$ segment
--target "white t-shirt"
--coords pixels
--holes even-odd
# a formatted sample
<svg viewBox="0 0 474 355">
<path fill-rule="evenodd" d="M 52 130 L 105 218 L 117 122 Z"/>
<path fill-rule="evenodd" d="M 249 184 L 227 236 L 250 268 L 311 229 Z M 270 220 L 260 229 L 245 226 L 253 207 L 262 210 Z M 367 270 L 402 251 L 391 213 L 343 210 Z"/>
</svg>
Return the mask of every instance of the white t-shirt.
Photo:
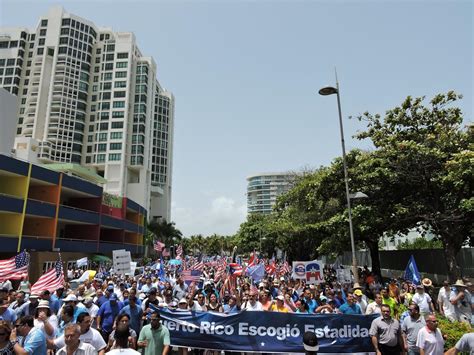
<svg viewBox="0 0 474 355">
<path fill-rule="evenodd" d="M 443 309 L 444 313 L 447 317 L 450 316 L 455 316 L 455 312 L 454 305 L 450 303 L 450 298 L 451 290 L 447 291 L 444 287 L 442 287 L 439 292 L 437 301 L 442 304 Z"/>
<path fill-rule="evenodd" d="M 444 340 L 441 331 L 437 328 L 435 333 L 431 331 L 426 327 L 424 327 L 419 330 L 417 338 L 416 346 L 424 350 L 426 355 L 444 355 Z"/>
<path fill-rule="evenodd" d="M 56 315 L 51 315 L 48 319 L 48 321 L 53 328 L 53 335 L 51 336 L 49 336 L 46 332 L 44 328 L 44 322 L 38 319 L 34 319 L 34 326 L 39 329 L 43 330 L 43 331 L 48 339 L 53 339 L 55 338 L 58 327 L 58 320 Z"/>
<path fill-rule="evenodd" d="M 432 301 L 430 296 L 426 293 L 421 294 L 417 293 L 412 297 L 412 302 L 416 303 L 419 306 L 421 315 L 422 314 L 426 314 L 430 313 L 430 309 L 429 304 Z"/>
<path fill-rule="evenodd" d="M 135 350 L 128 348 L 130 349 L 114 349 L 106 353 L 106 355 L 140 355 L 141 353 Z"/>
<path fill-rule="evenodd" d="M 96 329 L 91 328 L 85 333 L 80 335 L 79 339 L 83 342 L 92 345 L 98 352 L 106 347 L 106 343 L 101 335 Z M 64 334 L 58 338 L 54 340 L 54 343 L 57 348 L 61 348 L 65 346 L 64 338 Z"/>
<path fill-rule="evenodd" d="M 242 310 L 253 311 L 263 311 L 263 307 L 261 303 L 258 301 L 256 301 L 254 305 L 253 305 L 248 301 L 244 303 L 244 308 L 243 306 Z"/>
</svg>

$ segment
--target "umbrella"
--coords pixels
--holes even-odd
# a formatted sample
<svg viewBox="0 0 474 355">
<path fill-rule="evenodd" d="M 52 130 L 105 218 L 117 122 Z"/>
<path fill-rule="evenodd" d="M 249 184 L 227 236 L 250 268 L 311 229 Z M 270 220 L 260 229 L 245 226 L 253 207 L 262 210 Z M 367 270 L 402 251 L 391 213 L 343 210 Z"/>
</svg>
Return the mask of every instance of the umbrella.
<svg viewBox="0 0 474 355">
<path fill-rule="evenodd" d="M 177 259 L 171 259 L 169 262 L 170 265 L 181 265 L 182 263 L 182 261 Z"/>
</svg>

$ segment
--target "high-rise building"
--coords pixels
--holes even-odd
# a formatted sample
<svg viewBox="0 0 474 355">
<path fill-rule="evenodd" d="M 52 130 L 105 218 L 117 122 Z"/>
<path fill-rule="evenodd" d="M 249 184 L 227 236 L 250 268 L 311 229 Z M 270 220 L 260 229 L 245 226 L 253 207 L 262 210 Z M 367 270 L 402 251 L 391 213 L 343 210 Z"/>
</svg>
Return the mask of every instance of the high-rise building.
<svg viewBox="0 0 474 355">
<path fill-rule="evenodd" d="M 145 207 L 149 212 L 149 218 L 162 218 L 170 220 L 171 187 L 174 105 L 174 96 L 162 88 L 157 79 L 157 69 L 153 58 L 144 56 L 138 48 L 134 34 L 129 32 L 115 32 L 110 29 L 97 27 L 94 23 L 66 12 L 62 7 L 52 7 L 46 15 L 41 17 L 35 31 L 24 28 L 0 28 L 0 86 L 17 96 L 19 100 L 17 134 L 14 148 L 19 156 L 26 147 L 37 152 L 37 163 L 71 163 L 80 164 L 93 170 L 105 179 L 104 191 L 111 194 L 128 197 Z"/>
<path fill-rule="evenodd" d="M 247 178 L 248 183 L 247 188 L 247 209 L 248 213 L 259 213 L 268 214 L 272 212 L 272 209 L 276 202 L 278 196 L 288 191 L 292 187 L 292 183 L 294 180 L 294 174 L 286 173 L 262 173 L 262 174 L 251 176 Z"/>
</svg>

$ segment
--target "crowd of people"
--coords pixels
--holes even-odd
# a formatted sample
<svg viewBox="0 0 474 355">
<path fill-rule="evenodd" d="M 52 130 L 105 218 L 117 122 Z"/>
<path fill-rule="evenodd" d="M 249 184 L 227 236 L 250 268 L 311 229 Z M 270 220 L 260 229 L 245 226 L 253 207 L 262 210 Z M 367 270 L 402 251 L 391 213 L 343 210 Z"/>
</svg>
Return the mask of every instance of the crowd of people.
<svg viewBox="0 0 474 355">
<path fill-rule="evenodd" d="M 453 322 L 472 323 L 473 301 L 471 297 L 472 285 L 462 280 L 452 284 L 445 282 L 436 295 L 431 281 L 425 278 L 419 286 L 407 281 L 393 279 L 384 284 L 366 267 L 360 270 L 359 283 L 338 282 L 334 268 L 328 265 L 324 269 L 325 281 L 317 285 L 306 283 L 305 280 L 293 279 L 290 272 L 277 268 L 257 281 L 242 272 L 231 280 L 216 262 L 199 264 L 200 276 L 189 279 L 189 275 L 173 265 L 145 266 L 137 276 L 127 276 L 104 272 L 82 282 L 74 290 L 68 283 L 53 292 L 45 290 L 38 294 L 31 294 L 27 280 L 22 281 L 18 289 L 14 289 L 11 282 L 0 284 L 0 355 L 17 354 L 138 354 L 137 350 L 146 355 L 165 354 L 170 351 L 170 332 L 160 321 L 159 307 L 179 312 L 188 311 L 213 312 L 232 314 L 244 311 L 291 312 L 309 314 L 340 314 L 379 315 L 372 323 L 369 333 L 376 354 L 444 354 L 444 339 L 438 327 L 438 317 L 445 317 Z M 468 333 L 450 352 L 454 354 L 467 349 L 474 351 L 474 333 Z M 178 347 L 180 355 L 192 351 L 200 354 L 204 351 Z M 80 276 L 80 270 L 69 270 L 69 275 Z"/>
</svg>

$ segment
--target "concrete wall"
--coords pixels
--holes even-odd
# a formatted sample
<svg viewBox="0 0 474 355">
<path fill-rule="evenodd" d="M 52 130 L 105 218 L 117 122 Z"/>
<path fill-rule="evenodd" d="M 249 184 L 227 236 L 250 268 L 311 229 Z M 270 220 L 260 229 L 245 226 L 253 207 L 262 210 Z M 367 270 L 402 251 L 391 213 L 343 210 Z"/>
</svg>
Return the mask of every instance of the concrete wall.
<svg viewBox="0 0 474 355">
<path fill-rule="evenodd" d="M 0 153 L 10 155 L 13 148 L 16 134 L 18 102 L 18 98 L 4 89 L 0 87 L 0 122 L 1 126 L 0 135 Z"/>
</svg>

